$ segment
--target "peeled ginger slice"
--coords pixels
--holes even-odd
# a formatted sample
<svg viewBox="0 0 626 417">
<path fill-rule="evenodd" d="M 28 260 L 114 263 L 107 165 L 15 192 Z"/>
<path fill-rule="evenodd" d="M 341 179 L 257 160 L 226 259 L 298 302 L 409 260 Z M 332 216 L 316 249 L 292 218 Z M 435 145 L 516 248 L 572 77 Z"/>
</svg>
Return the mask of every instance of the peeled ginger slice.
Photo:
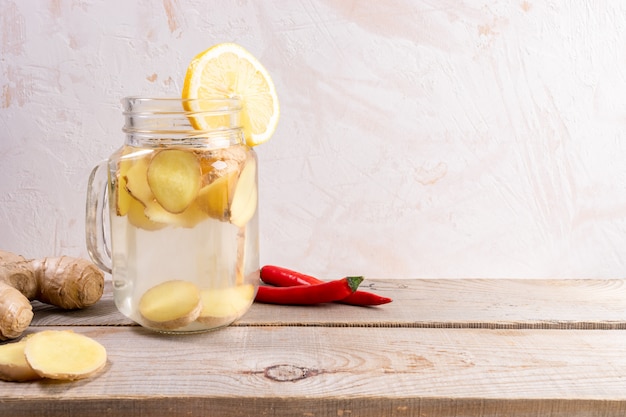
<svg viewBox="0 0 626 417">
<path fill-rule="evenodd" d="M 171 330 L 186 326 L 195 320 L 198 316 L 202 308 L 200 297 L 200 291 L 196 285 L 190 282 L 181 280 L 172 280 L 163 283 L 149 289 L 141 298 L 139 304 L 139 311 L 147 326 L 158 329 Z"/>
<path fill-rule="evenodd" d="M 40 375 L 34 371 L 27 361 L 25 355 L 25 348 L 28 337 L 16 342 L 10 343 L 0 346 L 0 380 L 21 382 L 41 379 Z"/>
<path fill-rule="evenodd" d="M 197 320 L 202 323 L 215 326 L 228 324 L 238 318 L 249 308 L 253 301 L 255 294 L 255 289 L 253 285 L 248 284 L 238 286 L 212 290 L 205 290 L 201 291 L 201 296 L 203 308 Z"/>
<path fill-rule="evenodd" d="M 86 378 L 95 374 L 105 367 L 107 360 L 106 349 L 98 342 L 86 336 L 67 330 L 63 331 L 57 330 L 48 330 L 33 334 L 26 341 L 24 352 L 27 361 L 37 374 L 50 379 L 71 380 Z"/>
<path fill-rule="evenodd" d="M 154 156 L 147 170 L 147 179 L 151 190 L 158 203 L 166 210 L 171 213 L 181 213 L 194 201 L 196 197 L 201 184 L 201 166 L 194 153 L 175 149 L 161 151 Z"/>
<path fill-rule="evenodd" d="M 219 220 L 223 220 L 227 216 L 230 197 L 232 190 L 236 174 L 237 173 L 233 171 L 222 176 L 200 189 L 197 199 L 198 206 L 210 216 Z"/>
<path fill-rule="evenodd" d="M 231 205 L 230 222 L 239 227 L 243 227 L 254 215 L 256 209 L 258 196 L 257 191 L 256 162 L 254 159 L 250 159 L 244 167 L 237 181 Z"/>
</svg>

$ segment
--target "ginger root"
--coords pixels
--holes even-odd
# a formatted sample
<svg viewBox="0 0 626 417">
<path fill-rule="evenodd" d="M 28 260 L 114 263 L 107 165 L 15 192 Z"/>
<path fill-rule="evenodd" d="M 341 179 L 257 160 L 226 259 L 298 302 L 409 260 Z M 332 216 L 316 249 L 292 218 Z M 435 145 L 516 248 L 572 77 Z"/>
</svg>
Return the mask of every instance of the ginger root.
<svg viewBox="0 0 626 417">
<path fill-rule="evenodd" d="M 77 309 L 86 307 L 94 304 L 101 298 L 104 287 L 104 274 L 92 263 L 84 259 L 67 257 L 50 258 L 27 260 L 23 257 L 6 251 L 0 251 L 0 340 L 14 339 L 20 336 L 25 329 L 29 326 L 33 316 L 30 300 L 38 300 L 65 309 Z"/>
</svg>

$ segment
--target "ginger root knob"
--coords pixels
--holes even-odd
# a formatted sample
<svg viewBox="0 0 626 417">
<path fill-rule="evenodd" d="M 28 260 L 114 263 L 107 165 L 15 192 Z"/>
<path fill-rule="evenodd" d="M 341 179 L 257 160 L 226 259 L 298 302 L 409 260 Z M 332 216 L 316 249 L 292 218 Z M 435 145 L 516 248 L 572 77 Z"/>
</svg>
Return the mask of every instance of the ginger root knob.
<svg viewBox="0 0 626 417">
<path fill-rule="evenodd" d="M 32 308 L 30 301 L 35 299 L 65 309 L 72 309 L 83 308 L 94 304 L 102 297 L 104 286 L 104 274 L 92 263 L 83 259 L 63 256 L 56 258 L 46 258 L 39 260 L 27 260 L 23 257 L 9 252 L 0 251 L 0 340 L 18 338 L 29 325 L 33 316 Z"/>
<path fill-rule="evenodd" d="M 29 300 L 19 291 L 13 287 L 3 282 L 0 282 L 0 340 L 14 339 L 21 335 L 31 323 L 33 316 L 32 306 Z"/>
<path fill-rule="evenodd" d="M 32 261 L 38 286 L 37 300 L 66 309 L 78 309 L 87 307 L 94 304 L 101 298 L 104 287 L 104 275 L 95 265 L 84 259 L 63 256 L 58 258 L 47 258 Z"/>
</svg>

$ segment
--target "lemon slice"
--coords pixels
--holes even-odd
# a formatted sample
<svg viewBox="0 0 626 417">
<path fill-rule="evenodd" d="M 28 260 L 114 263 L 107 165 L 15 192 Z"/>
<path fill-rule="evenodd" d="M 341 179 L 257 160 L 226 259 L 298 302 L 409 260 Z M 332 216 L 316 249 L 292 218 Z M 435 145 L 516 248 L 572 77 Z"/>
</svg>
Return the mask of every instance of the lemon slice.
<svg viewBox="0 0 626 417">
<path fill-rule="evenodd" d="M 244 48 L 234 43 L 220 43 L 199 54 L 191 61 L 185 77 L 182 95 L 182 99 L 192 99 L 229 98 L 238 97 L 242 103 L 241 120 L 246 141 L 249 146 L 255 146 L 265 142 L 271 137 L 275 130 L 279 119 L 279 103 L 274 84 L 268 72 L 259 61 Z M 210 122 L 197 117 L 193 120 L 194 127 L 202 129 L 212 126 Z M 197 101 L 191 100 L 186 102 L 187 110 L 194 111 L 202 111 L 201 104 Z"/>
</svg>

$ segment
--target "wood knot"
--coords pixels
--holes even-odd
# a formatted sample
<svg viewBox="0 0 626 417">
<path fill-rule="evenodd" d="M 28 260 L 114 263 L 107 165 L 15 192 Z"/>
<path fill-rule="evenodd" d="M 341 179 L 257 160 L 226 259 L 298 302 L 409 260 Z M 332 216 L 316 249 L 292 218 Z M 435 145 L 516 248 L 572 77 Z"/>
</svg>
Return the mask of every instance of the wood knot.
<svg viewBox="0 0 626 417">
<path fill-rule="evenodd" d="M 304 367 L 286 364 L 278 364 L 266 368 L 264 374 L 266 378 L 279 382 L 298 381 L 317 374 L 317 372 Z"/>
</svg>

